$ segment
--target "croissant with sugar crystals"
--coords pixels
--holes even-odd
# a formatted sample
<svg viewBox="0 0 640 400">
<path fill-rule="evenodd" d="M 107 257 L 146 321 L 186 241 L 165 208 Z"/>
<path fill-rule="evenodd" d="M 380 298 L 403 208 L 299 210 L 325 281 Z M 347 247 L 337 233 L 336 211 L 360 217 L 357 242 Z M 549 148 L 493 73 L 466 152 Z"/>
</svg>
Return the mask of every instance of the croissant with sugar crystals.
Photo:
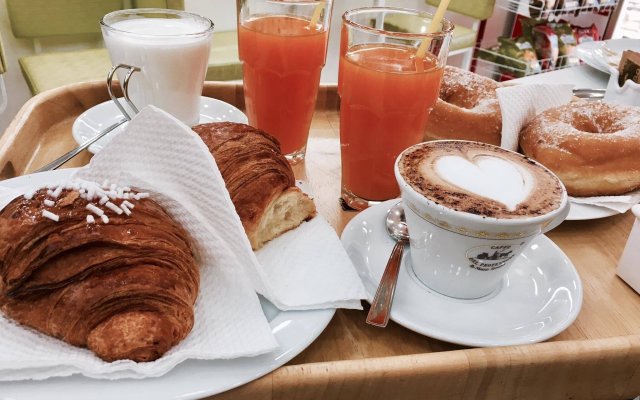
<svg viewBox="0 0 640 400">
<path fill-rule="evenodd" d="M 128 192 L 128 188 L 110 192 L 111 199 L 98 200 L 101 189 L 94 184 L 88 191 L 94 201 L 88 201 L 86 191 L 82 194 L 76 189 L 41 190 L 14 200 L 0 212 L 0 309 L 6 316 L 20 323 L 76 346 L 87 347 L 105 361 L 128 359 L 140 362 L 156 360 L 183 339 L 192 329 L 194 318 L 193 308 L 198 292 L 200 275 L 187 233 L 162 207 L 143 193 Z"/>
</svg>

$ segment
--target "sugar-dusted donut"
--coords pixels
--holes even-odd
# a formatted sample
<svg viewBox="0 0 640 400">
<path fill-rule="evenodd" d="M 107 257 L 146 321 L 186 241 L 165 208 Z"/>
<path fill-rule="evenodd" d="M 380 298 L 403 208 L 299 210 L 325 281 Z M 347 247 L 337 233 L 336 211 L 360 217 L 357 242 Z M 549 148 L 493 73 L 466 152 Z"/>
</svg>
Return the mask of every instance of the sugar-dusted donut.
<svg viewBox="0 0 640 400">
<path fill-rule="evenodd" d="M 534 118 L 522 131 L 520 137 L 520 146 L 525 154 L 543 164 L 559 176 L 571 196 L 619 195 L 640 187 L 640 108 L 581 100 L 543 112 Z"/>
<path fill-rule="evenodd" d="M 501 138 L 502 120 L 496 90 L 499 86 L 495 81 L 471 72 L 450 66 L 446 66 L 444 72 L 438 100 L 430 114 L 425 134 L 425 140 L 449 139 L 472 140 L 500 146 Z"/>
</svg>

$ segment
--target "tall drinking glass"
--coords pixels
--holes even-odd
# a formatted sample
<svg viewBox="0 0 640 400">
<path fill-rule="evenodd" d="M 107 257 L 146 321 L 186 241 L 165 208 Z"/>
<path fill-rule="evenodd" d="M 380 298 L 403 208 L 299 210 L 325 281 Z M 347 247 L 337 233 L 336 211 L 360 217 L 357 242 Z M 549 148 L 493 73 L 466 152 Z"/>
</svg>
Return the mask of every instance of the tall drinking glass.
<svg viewBox="0 0 640 400">
<path fill-rule="evenodd" d="M 304 159 L 308 135 L 317 97 L 321 71 L 325 63 L 329 26 L 333 0 L 322 1 L 298 0 L 238 0 L 239 11 L 238 16 L 239 52 L 243 65 L 244 89 L 246 108 L 250 124 L 267 132 L 279 140 L 282 151 L 290 162 L 294 163 Z"/>
<path fill-rule="evenodd" d="M 448 20 L 443 19 L 435 33 L 427 33 L 433 15 L 424 12 L 395 8 L 372 7 L 347 11 L 343 16 L 338 92 L 341 98 L 340 115 L 340 132 L 342 171 L 342 197 L 348 205 L 356 209 L 363 209 L 376 202 L 398 197 L 400 192 L 394 177 L 394 162 L 398 155 L 406 148 L 422 141 L 429 114 L 437 99 L 453 26 Z"/>
</svg>

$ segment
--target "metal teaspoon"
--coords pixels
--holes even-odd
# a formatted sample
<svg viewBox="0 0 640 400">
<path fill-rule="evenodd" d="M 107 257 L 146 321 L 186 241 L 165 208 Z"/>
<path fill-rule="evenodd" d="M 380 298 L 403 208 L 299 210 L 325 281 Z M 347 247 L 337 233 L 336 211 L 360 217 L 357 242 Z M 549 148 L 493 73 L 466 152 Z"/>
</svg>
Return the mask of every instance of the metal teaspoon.
<svg viewBox="0 0 640 400">
<path fill-rule="evenodd" d="M 386 266 L 367 317 L 366 323 L 380 327 L 385 327 L 388 323 L 391 308 L 403 253 L 404 247 L 409 241 L 409 235 L 406 223 L 402 202 L 398 202 L 388 211 L 386 219 L 386 227 L 389 234 L 396 242 Z"/>
</svg>

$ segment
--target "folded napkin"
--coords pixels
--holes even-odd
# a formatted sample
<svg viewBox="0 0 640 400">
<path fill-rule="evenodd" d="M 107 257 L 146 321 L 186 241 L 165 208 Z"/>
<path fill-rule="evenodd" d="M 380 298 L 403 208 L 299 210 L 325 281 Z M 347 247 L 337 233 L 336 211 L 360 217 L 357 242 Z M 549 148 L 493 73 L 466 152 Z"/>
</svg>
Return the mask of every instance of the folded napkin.
<svg viewBox="0 0 640 400">
<path fill-rule="evenodd" d="M 640 202 L 640 189 L 623 195 L 615 196 L 605 196 L 583 197 L 570 197 L 570 201 L 574 203 L 581 204 L 595 205 L 613 210 L 619 213 L 624 213 Z"/>
<path fill-rule="evenodd" d="M 4 208 L 7 205 L 14 199 L 22 194 L 22 192 L 18 190 L 15 189 L 2 187 L 0 185 L 0 210 Z"/>
<path fill-rule="evenodd" d="M 147 107 L 93 159 L 89 167 L 78 171 L 77 178 L 101 182 L 107 179 L 113 183 L 144 188 L 188 230 L 193 239 L 201 266 L 201 286 L 195 309 L 195 325 L 189 336 L 160 359 L 150 363 L 136 363 L 126 360 L 109 363 L 104 362 L 85 349 L 81 349 L 20 326 L 0 315 L 0 380 L 43 379 L 80 373 L 89 377 L 107 379 L 156 377 L 162 375 L 186 359 L 223 359 L 258 355 L 275 349 L 277 344 L 260 306 L 256 291 L 263 294 L 281 309 L 306 309 L 336 307 L 360 308 L 359 299 L 365 297 L 364 289 L 335 232 L 322 218 L 318 217 L 268 244 L 256 255 L 251 248 L 217 167 L 204 143 L 186 126 L 168 114 L 154 107 Z M 0 202 L 35 188 L 26 188 L 21 191 L 0 190 Z"/>
<path fill-rule="evenodd" d="M 502 114 L 502 132 L 501 147 L 518 152 L 520 131 L 538 114 L 548 109 L 569 103 L 573 99 L 572 84 L 524 84 L 522 85 L 512 85 L 500 87 L 496 91 Z M 599 206 L 614 210 L 622 214 L 640 201 L 640 190 L 621 196 L 575 197 L 569 199 L 575 203 Z"/>
<path fill-rule="evenodd" d="M 262 267 L 256 271 L 258 276 L 257 290 L 280 309 L 295 310 L 322 308 L 343 308 L 362 309 L 360 299 L 366 298 L 366 292 L 348 256 L 334 230 L 322 217 L 318 216 L 298 228 L 275 239 L 256 253 L 258 260 Z"/>
</svg>

